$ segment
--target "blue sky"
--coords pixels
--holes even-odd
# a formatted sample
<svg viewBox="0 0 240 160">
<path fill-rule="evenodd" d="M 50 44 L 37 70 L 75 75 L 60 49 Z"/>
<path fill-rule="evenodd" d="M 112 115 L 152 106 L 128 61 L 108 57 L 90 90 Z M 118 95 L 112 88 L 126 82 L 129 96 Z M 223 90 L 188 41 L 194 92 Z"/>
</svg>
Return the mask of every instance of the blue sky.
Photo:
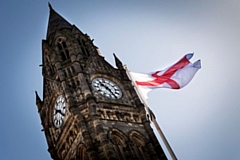
<svg viewBox="0 0 240 160">
<path fill-rule="evenodd" d="M 52 7 L 66 19 L 92 38 L 102 54 L 108 62 L 114 65 L 113 52 L 127 65 L 129 70 L 137 72 L 150 72 L 165 68 L 179 60 L 183 55 L 189 52 L 194 52 L 193 62 L 201 58 L 202 67 L 188 86 L 178 91 L 166 89 L 155 90 L 150 93 L 147 102 L 155 114 L 158 122 L 179 160 L 208 160 L 221 159 L 236 160 L 240 159 L 240 98 L 239 86 L 240 78 L 239 69 L 240 49 L 240 2 L 236 0 L 206 0 L 198 1 L 191 0 L 175 1 L 171 0 L 167 1 L 158 0 L 146 1 L 139 0 L 127 1 L 85 1 L 57 1 L 51 0 Z M 45 138 L 35 103 L 35 89 L 42 95 L 42 80 L 40 64 L 42 59 L 41 42 L 45 38 L 49 14 L 48 1 L 30 1 L 24 0 L 20 1 L 6 0 L 1 3 L 0 10 L 0 18 L 1 22 L 0 29 L 1 34 L 0 45 L 1 49 L 0 68 L 0 96 L 1 104 L 0 129 L 0 159 L 13 160 L 17 159 L 28 160 L 46 160 L 50 159 Z M 170 158 L 162 143 L 166 155 Z"/>
</svg>

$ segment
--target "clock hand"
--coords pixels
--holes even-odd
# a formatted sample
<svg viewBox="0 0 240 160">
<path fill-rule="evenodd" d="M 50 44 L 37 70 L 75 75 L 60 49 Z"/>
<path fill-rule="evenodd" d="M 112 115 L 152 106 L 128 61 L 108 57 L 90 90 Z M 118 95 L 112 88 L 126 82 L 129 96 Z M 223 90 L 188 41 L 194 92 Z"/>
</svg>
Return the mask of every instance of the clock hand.
<svg viewBox="0 0 240 160">
<path fill-rule="evenodd" d="M 107 87 L 108 86 L 103 83 L 100 83 L 100 86 L 109 91 L 109 88 Z"/>
<path fill-rule="evenodd" d="M 57 113 L 60 113 L 60 110 L 59 109 L 55 109 L 57 115 Z"/>
<path fill-rule="evenodd" d="M 115 98 L 116 100 L 117 98 L 117 97 L 114 93 L 113 91 L 112 93 L 112 91 L 107 85 L 106 88 Z"/>
<path fill-rule="evenodd" d="M 65 116 L 64 112 L 63 114 L 62 111 L 59 109 L 60 110 L 56 109 L 56 114 L 59 113 L 63 116 Z"/>
<path fill-rule="evenodd" d="M 60 110 L 60 114 L 63 116 L 65 116 L 65 113 L 62 113 Z"/>
<path fill-rule="evenodd" d="M 112 96 L 110 97 L 117 99 L 117 96 L 115 92 L 112 92 L 114 91 L 110 88 L 114 86 L 108 86 L 111 84 L 109 84 L 105 81 L 104 80 L 100 82 L 99 80 L 99 83 L 100 87 L 104 93 L 104 90 L 108 92 L 108 93 L 105 92 L 106 95 L 109 94 Z"/>
<path fill-rule="evenodd" d="M 106 88 L 104 84 L 100 83 L 100 86 L 106 90 Z"/>
</svg>

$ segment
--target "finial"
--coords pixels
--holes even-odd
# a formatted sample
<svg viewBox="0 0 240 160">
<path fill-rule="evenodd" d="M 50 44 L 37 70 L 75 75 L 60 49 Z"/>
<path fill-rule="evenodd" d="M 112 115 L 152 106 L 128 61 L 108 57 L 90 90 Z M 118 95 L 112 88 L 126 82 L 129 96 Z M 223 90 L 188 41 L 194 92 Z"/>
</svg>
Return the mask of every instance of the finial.
<svg viewBox="0 0 240 160">
<path fill-rule="evenodd" d="M 50 10 L 54 10 L 53 9 L 51 5 L 49 1 L 48 3 L 48 7 L 49 5 Z"/>
<path fill-rule="evenodd" d="M 37 91 L 35 91 L 36 97 L 36 104 L 38 108 L 38 110 L 39 112 L 42 108 L 43 103 L 38 95 Z"/>
<path fill-rule="evenodd" d="M 42 102 L 39 96 L 38 95 L 37 91 L 35 91 L 36 97 L 36 103 L 37 103 L 41 102 L 40 103 Z"/>
<path fill-rule="evenodd" d="M 117 68 L 122 69 L 123 69 L 123 67 L 122 63 L 117 57 L 114 52 L 113 54 L 115 59 L 115 63 L 117 67 Z"/>
</svg>

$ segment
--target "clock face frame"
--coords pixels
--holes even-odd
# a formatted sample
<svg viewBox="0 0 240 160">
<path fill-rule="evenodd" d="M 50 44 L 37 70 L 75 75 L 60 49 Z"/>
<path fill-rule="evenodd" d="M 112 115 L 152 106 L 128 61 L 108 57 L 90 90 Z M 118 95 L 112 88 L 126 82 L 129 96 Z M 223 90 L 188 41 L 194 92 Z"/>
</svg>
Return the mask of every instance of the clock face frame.
<svg viewBox="0 0 240 160">
<path fill-rule="evenodd" d="M 65 98 L 61 95 L 59 96 L 58 96 L 54 104 L 53 113 L 53 121 L 54 125 L 56 128 L 60 128 L 64 121 L 66 110 L 66 103 Z"/>
<path fill-rule="evenodd" d="M 110 80 L 109 80 L 105 78 L 94 78 L 92 81 L 92 87 L 102 95 L 109 98 L 114 99 L 120 99 L 122 96 L 122 92 L 120 88 L 120 87 Z"/>
</svg>

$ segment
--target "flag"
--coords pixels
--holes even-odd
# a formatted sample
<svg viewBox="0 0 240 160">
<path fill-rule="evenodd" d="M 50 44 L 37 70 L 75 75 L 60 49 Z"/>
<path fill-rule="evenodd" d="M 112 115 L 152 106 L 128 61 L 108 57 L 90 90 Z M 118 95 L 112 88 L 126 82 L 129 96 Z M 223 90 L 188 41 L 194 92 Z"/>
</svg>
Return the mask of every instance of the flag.
<svg viewBox="0 0 240 160">
<path fill-rule="evenodd" d="M 201 61 L 199 60 L 193 63 L 192 64 L 189 60 L 193 57 L 193 53 L 189 53 L 191 54 L 187 54 L 175 64 L 163 70 L 159 70 L 151 73 L 146 74 L 140 73 L 130 72 L 130 74 L 133 79 L 135 83 L 141 91 L 145 99 L 146 97 L 147 99 L 147 93 L 153 89 L 159 88 L 163 88 L 178 89 L 182 88 L 188 84 L 194 76 L 197 71 L 201 68 Z"/>
</svg>

